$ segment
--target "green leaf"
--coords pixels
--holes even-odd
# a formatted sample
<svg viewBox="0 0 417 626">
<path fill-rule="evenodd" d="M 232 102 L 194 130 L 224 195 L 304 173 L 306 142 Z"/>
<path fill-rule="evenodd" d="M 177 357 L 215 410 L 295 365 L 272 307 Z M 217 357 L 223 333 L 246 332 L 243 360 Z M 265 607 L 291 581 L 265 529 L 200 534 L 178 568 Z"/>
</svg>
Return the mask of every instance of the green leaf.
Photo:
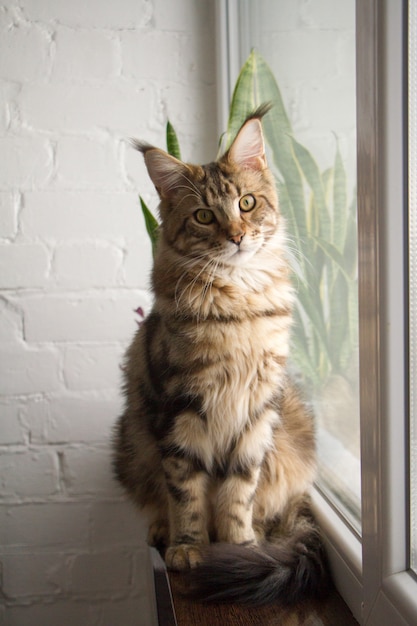
<svg viewBox="0 0 417 626">
<path fill-rule="evenodd" d="M 319 167 L 309 151 L 292 137 L 291 138 L 292 144 L 295 157 L 308 184 L 311 189 L 314 196 L 315 217 L 314 224 L 316 234 L 320 234 L 325 239 L 330 237 L 330 217 L 326 201 L 325 188 Z"/>
<path fill-rule="evenodd" d="M 168 120 L 166 127 L 166 136 L 167 152 L 172 156 L 180 160 L 181 160 L 181 156 L 178 138 L 174 128 Z"/>
<path fill-rule="evenodd" d="M 159 233 L 159 226 L 158 222 L 149 209 L 141 196 L 139 196 L 142 211 L 145 221 L 146 229 L 151 241 L 152 247 L 152 251 L 154 257 Z"/>
<path fill-rule="evenodd" d="M 252 51 L 240 72 L 236 82 L 229 111 L 228 126 L 223 140 L 225 145 L 226 151 L 231 145 L 239 130 L 246 119 L 256 108 L 255 95 L 256 67 L 256 52 Z"/>
<path fill-rule="evenodd" d="M 341 358 L 345 344 L 349 341 L 349 319 L 348 315 L 349 307 L 349 283 L 341 272 L 338 272 L 330 293 L 329 330 L 329 335 L 330 357 L 332 362 L 333 370 L 338 373 L 342 373 Z"/>
<path fill-rule="evenodd" d="M 334 166 L 333 199 L 333 228 L 332 241 L 342 253 L 346 237 L 347 205 L 346 174 L 341 157 L 337 141 L 336 146 L 336 152 Z"/>
<path fill-rule="evenodd" d="M 345 275 L 346 280 L 350 280 L 349 272 L 346 267 L 346 262 L 345 258 L 334 245 L 320 237 L 314 237 L 314 240 L 317 244 L 323 251 L 329 260 L 336 264 L 337 268 Z"/>
</svg>

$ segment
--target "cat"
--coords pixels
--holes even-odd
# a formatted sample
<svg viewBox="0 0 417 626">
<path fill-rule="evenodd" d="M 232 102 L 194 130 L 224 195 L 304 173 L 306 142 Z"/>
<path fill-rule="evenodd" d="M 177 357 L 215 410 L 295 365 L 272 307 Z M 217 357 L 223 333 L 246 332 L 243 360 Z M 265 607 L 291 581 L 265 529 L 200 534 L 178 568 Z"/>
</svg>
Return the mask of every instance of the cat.
<svg viewBox="0 0 417 626">
<path fill-rule="evenodd" d="M 284 220 L 280 213 L 274 178 L 267 165 L 261 121 L 270 107 L 264 104 L 246 119 L 228 151 L 215 162 L 201 166 L 187 164 L 150 145 L 136 141 L 134 145 L 143 154 L 149 175 L 160 197 L 160 229 L 152 276 L 154 306 L 133 340 L 124 360 L 126 409 L 117 422 L 114 445 L 114 472 L 135 503 L 149 514 L 148 544 L 162 547 L 168 569 L 190 573 L 194 594 L 207 600 L 244 602 L 259 605 L 275 601 L 290 604 L 326 591 L 327 585 L 326 557 L 320 535 L 311 512 L 308 493 L 316 471 L 314 422 L 287 374 L 287 363 L 294 296 L 287 257 Z"/>
</svg>

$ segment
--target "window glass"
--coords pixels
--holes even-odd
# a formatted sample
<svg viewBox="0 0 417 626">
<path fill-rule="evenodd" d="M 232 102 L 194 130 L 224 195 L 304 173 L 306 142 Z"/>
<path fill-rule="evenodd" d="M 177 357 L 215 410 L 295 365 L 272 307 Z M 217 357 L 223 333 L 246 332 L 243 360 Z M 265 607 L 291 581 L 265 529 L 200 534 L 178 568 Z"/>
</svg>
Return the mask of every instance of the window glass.
<svg viewBox="0 0 417 626">
<path fill-rule="evenodd" d="M 296 310 L 291 355 L 291 366 L 304 387 L 316 416 L 319 463 L 318 485 L 350 522 L 360 531 L 359 369 L 358 364 L 358 311 L 356 205 L 356 138 L 355 1 L 347 0 L 341 3 L 324 0 L 300 4 L 290 0 L 253 0 L 245 3 L 241 41 L 242 63 L 252 47 L 260 52 L 275 76 L 290 124 L 293 139 L 292 165 L 296 163 L 294 181 L 282 169 L 275 168 L 282 211 L 287 219 L 294 276 L 299 302 Z M 300 189 L 302 198 L 296 197 Z"/>
</svg>

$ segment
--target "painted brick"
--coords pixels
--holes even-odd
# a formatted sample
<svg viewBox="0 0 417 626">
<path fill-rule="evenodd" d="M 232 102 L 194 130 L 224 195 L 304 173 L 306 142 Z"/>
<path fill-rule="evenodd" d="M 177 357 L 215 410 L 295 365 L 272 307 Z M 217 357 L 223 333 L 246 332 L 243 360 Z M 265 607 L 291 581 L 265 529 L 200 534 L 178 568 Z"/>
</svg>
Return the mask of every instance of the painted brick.
<svg viewBox="0 0 417 626">
<path fill-rule="evenodd" d="M 68 449 L 63 452 L 63 472 L 66 488 L 69 495 L 76 496 L 90 494 L 90 495 L 111 497 L 120 496 L 121 490 L 112 477 L 111 464 L 111 454 L 109 448 L 104 448 L 82 447 L 83 448 Z"/>
<path fill-rule="evenodd" d="M 101 553 L 89 553 L 78 555 L 74 557 L 70 573 L 70 590 L 75 593 L 85 596 L 90 594 L 118 592 L 126 590 L 129 586 L 129 582 L 131 578 L 132 564 L 132 560 L 129 552 L 116 551 Z"/>
<path fill-rule="evenodd" d="M 194 30 L 200 19 L 207 25 L 207 22 L 210 21 L 210 14 L 214 14 L 214 7 L 209 3 L 204 3 L 203 7 L 198 6 L 194 0 L 186 0 L 179 3 L 168 3 L 163 0 L 154 0 L 154 17 L 156 29 L 163 31 L 173 31 L 190 33 Z"/>
<path fill-rule="evenodd" d="M 63 551 L 82 547 L 86 548 L 89 544 L 89 508 L 87 504 L 76 502 L 68 502 L 62 503 L 49 502 L 36 504 L 0 505 L 0 552 L 18 552 L 31 547 L 47 552 L 56 550 Z"/>
<path fill-rule="evenodd" d="M 51 452 L 44 452 L 24 451 L 26 452 L 6 453 L 0 454 L 0 473 L 1 495 L 6 498 L 13 497 L 35 497 L 49 496 L 58 492 L 59 488 L 59 479 L 58 464 L 56 456 Z"/>
<path fill-rule="evenodd" d="M 5 131 L 10 128 L 15 120 L 15 102 L 17 95 L 19 92 L 19 84 L 12 82 L 4 82 L 0 84 L 0 130 Z"/>
<path fill-rule="evenodd" d="M 54 61 L 51 74 L 51 80 L 55 79 L 61 83 L 65 81 L 84 80 L 91 81 L 91 80 L 108 82 L 116 78 L 117 66 L 117 39 L 108 32 L 88 29 L 82 30 L 63 28 L 58 28 L 55 35 L 55 48 Z"/>
<path fill-rule="evenodd" d="M 94 188 L 103 189 L 121 189 L 122 184 L 115 146 L 110 143 L 84 137 L 60 137 L 58 142 L 56 155 L 58 172 L 55 185 L 61 187 L 69 189 L 89 189 Z"/>
<path fill-rule="evenodd" d="M 62 241 L 75 239 L 98 238 L 120 242 L 124 240 L 127 232 L 132 237 L 144 238 L 143 227 L 143 219 L 140 213 L 138 198 L 136 192 L 123 192 L 117 193 L 97 191 L 49 191 L 33 191 L 25 193 L 23 206 L 20 215 L 20 223 L 23 236 Z M 136 158 L 136 169 L 139 169 L 138 153 L 131 151 Z M 148 184 L 143 167 L 142 185 Z"/>
<path fill-rule="evenodd" d="M 85 346 L 81 348 L 69 348 L 65 350 L 64 359 L 64 375 L 66 383 L 69 389 L 74 390 L 111 389 L 120 388 L 121 378 L 121 367 L 124 350 L 119 344 L 118 346 Z"/>
<path fill-rule="evenodd" d="M 87 287 L 108 287 L 117 285 L 123 258 L 123 254 L 121 250 L 109 245 L 100 245 L 93 244 L 71 244 L 59 246 L 55 251 L 52 270 L 54 283 L 61 287 L 81 289 Z"/>
<path fill-rule="evenodd" d="M 93 610 L 91 601 L 81 602 L 53 597 L 53 602 L 44 603 L 40 602 L 36 603 L 27 603 L 21 606 L 8 606 L 7 609 L 5 626 L 72 626 L 76 625 L 89 626 L 97 626 L 97 618 Z"/>
<path fill-rule="evenodd" d="M 52 173 L 52 155 L 46 142 L 40 137 L 15 137 L 9 136 L 0 138 L 0 150 L 4 156 L 2 160 L 2 166 L 0 169 L 0 187 L 7 190 L 13 190 L 17 187 L 24 189 L 29 189 L 36 185 L 43 186 L 50 177 Z"/>
<path fill-rule="evenodd" d="M 126 244 L 126 252 L 123 267 L 123 284 L 129 287 L 142 288 L 148 288 L 150 283 L 152 264 L 152 250 L 150 241 L 148 235 L 142 231 L 136 237 L 127 239 Z"/>
<path fill-rule="evenodd" d="M 31 552 L 30 553 L 10 555 L 4 555 L 0 557 L 3 569 L 3 591 L 8 597 L 17 598 L 21 598 L 33 596 L 52 596 L 60 593 L 65 584 L 65 565 L 63 556 L 54 554 L 39 554 Z"/>
<path fill-rule="evenodd" d="M 15 236 L 17 231 L 17 215 L 15 198 L 13 193 L 9 192 L 0 192 L 0 238 L 11 238 Z"/>
<path fill-rule="evenodd" d="M 12 81 L 35 81 L 43 78 L 48 67 L 48 55 L 50 43 L 48 35 L 45 32 L 33 25 L 26 26 L 22 24 L 11 23 L 3 25 L 0 37 L 0 77 Z"/>
<path fill-rule="evenodd" d="M 138 129 L 143 129 L 152 113 L 155 88 L 148 82 L 140 81 L 132 85 L 121 83 L 69 83 L 33 84 L 29 83 L 24 86 L 18 99 L 19 110 L 23 120 L 31 128 L 58 133 L 67 132 L 90 133 L 94 130 L 106 129 L 112 133 L 118 132 L 127 138 L 138 133 Z M 62 150 L 69 150 L 70 143 L 76 143 L 74 139 L 65 141 Z M 111 153 L 111 148 L 105 145 L 105 151 Z M 87 142 L 85 138 L 80 138 L 81 145 Z M 75 150 L 81 150 L 76 146 Z"/>
<path fill-rule="evenodd" d="M 150 299 L 148 294 L 139 290 L 129 290 L 129 293 L 108 293 L 104 292 L 99 296 L 84 295 L 76 297 L 72 296 L 63 297 L 58 295 L 22 298 L 21 305 L 24 312 L 25 337 L 28 342 L 51 341 L 55 342 L 82 341 L 90 342 L 101 341 L 109 342 L 116 341 L 130 341 L 136 329 L 136 317 L 133 311 L 139 306 L 143 306 L 146 311 L 150 309 Z"/>
<path fill-rule="evenodd" d="M 121 34 L 122 60 L 122 71 L 124 75 L 130 78 L 138 78 L 148 80 L 155 80 L 156 76 L 159 82 L 171 81 L 173 76 L 178 76 L 182 71 L 180 53 L 181 47 L 182 35 L 175 33 L 152 31 L 142 32 L 139 37 L 136 31 L 126 31 Z M 166 54 L 160 55 L 161 48 L 165 50 Z"/>
<path fill-rule="evenodd" d="M 114 546 L 145 546 L 147 530 L 147 521 L 142 513 L 131 502 L 96 502 L 91 505 L 90 515 L 92 543 L 94 547 L 103 548 Z"/>
<path fill-rule="evenodd" d="M 121 400 L 118 394 L 112 394 L 106 393 L 103 398 L 95 392 L 89 395 L 65 397 L 59 396 L 55 398 L 36 400 L 27 404 L 22 419 L 23 424 L 29 433 L 31 444 L 46 444 L 97 443 L 109 442 L 115 417 L 121 413 Z"/>
<path fill-rule="evenodd" d="M 216 157 L 218 150 L 218 140 L 215 110 L 215 95 L 210 85 L 201 85 L 197 86 L 191 85 L 171 84 L 162 89 L 162 98 L 166 107 L 168 118 L 175 121 L 175 127 L 181 143 L 183 160 L 201 163 L 212 161 Z M 193 150 L 188 149 L 187 144 L 188 138 L 192 139 Z"/>
<path fill-rule="evenodd" d="M 23 444 L 25 441 L 24 431 L 19 419 L 20 406 L 16 405 L 0 404 L 0 445 L 10 445 Z"/>
<path fill-rule="evenodd" d="M 129 0 L 120 0 L 116 5 L 113 1 L 91 0 L 87 3 L 82 0 L 74 0 L 70 5 L 64 0 L 43 0 L 40 4 L 39 0 L 20 0 L 18 5 L 22 7 L 24 16 L 30 20 L 58 23 L 74 27 L 82 27 L 107 28 L 115 30 L 130 28 L 141 28 L 149 25 L 152 15 L 153 3 L 149 0 L 140 0 L 133 2 Z"/>
<path fill-rule="evenodd" d="M 49 253 L 44 246 L 37 244 L 0 244 L 0 283 L 3 288 L 16 288 L 39 287 L 43 286 L 47 283 L 49 271 L 50 263 Z"/>
<path fill-rule="evenodd" d="M 39 393 L 57 390 L 61 387 L 59 358 L 56 352 L 50 349 L 33 349 L 27 350 L 21 345 L 13 349 L 8 347 L 3 351 L 2 358 L 0 362 L 0 393 L 4 395 L 9 395 Z"/>
<path fill-rule="evenodd" d="M 9 344 L 15 346 L 18 341 L 22 339 L 22 315 L 18 308 L 13 306 L 5 300 L 0 300 L 0 344 L 4 345 Z"/>
</svg>

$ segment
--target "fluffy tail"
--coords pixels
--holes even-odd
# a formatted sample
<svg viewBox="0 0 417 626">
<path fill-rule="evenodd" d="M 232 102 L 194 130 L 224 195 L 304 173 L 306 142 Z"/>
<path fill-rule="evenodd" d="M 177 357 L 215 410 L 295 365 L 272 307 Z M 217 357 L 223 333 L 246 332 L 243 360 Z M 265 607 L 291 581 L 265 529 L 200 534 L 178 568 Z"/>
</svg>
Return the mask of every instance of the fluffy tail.
<svg viewBox="0 0 417 626">
<path fill-rule="evenodd" d="M 194 598 L 208 602 L 237 602 L 243 604 L 258 606 L 276 602 L 286 606 L 294 605 L 306 599 L 324 597 L 330 586 L 326 556 L 318 530 L 306 529 L 287 539 L 283 539 L 276 543 L 267 543 L 256 548 L 251 548 L 228 544 L 211 544 L 205 553 L 203 563 L 191 571 L 189 576 L 190 594 Z"/>
</svg>

